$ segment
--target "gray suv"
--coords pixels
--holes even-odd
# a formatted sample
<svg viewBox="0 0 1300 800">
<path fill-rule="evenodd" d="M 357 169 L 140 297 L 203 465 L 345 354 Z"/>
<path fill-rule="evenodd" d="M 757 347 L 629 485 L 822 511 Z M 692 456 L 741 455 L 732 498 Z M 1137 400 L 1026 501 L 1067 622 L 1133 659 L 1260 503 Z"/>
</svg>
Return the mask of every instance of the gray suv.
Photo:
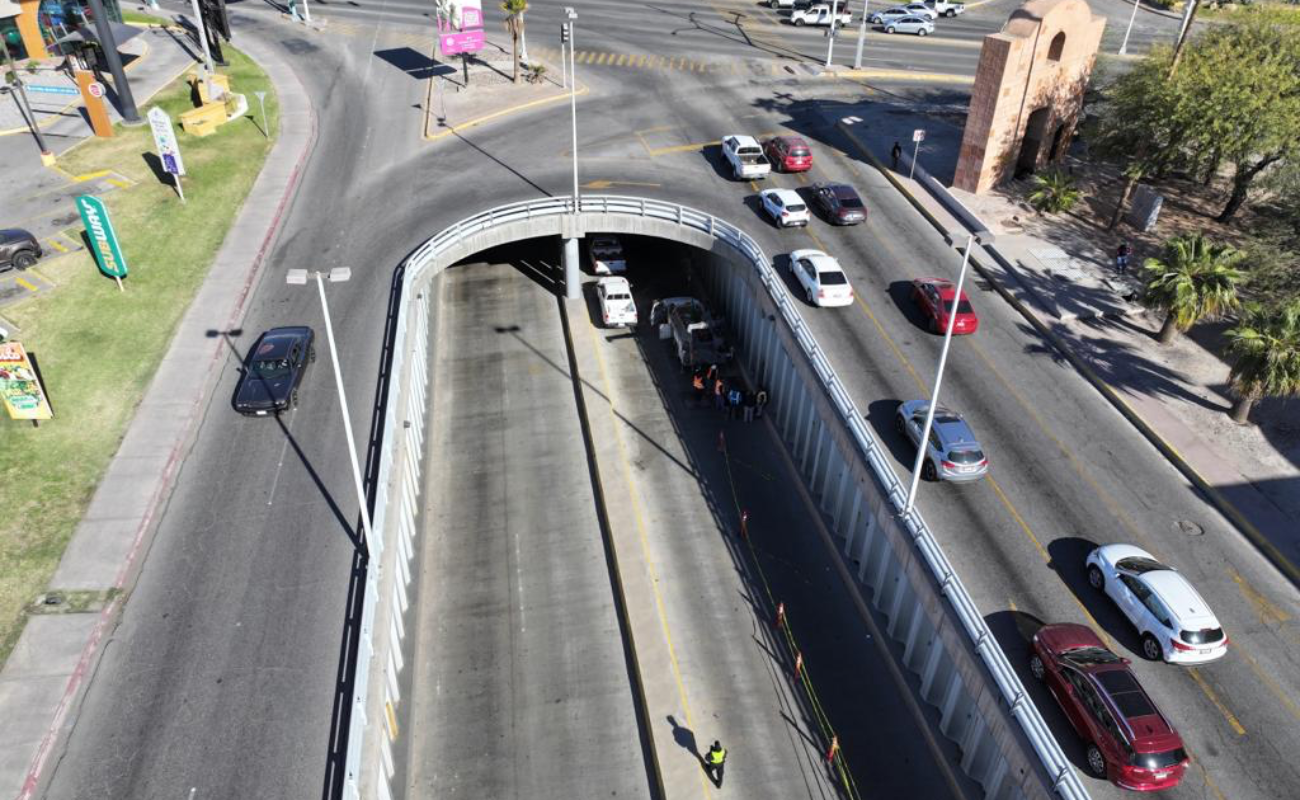
<svg viewBox="0 0 1300 800">
<path fill-rule="evenodd" d="M 978 480 L 988 472 L 988 460 L 969 426 L 960 414 L 941 406 L 936 409 L 931 429 L 929 445 L 922 466 L 922 476 L 926 481 L 943 480 L 958 482 Z M 914 446 L 918 446 L 928 407 L 928 400 L 914 400 L 900 404 L 896 418 L 896 427 Z"/>
<path fill-rule="evenodd" d="M 0 234 L 0 272 L 11 269 L 24 270 L 34 265 L 43 254 L 42 249 L 38 241 L 30 232 L 20 229 L 1 229 Z"/>
</svg>

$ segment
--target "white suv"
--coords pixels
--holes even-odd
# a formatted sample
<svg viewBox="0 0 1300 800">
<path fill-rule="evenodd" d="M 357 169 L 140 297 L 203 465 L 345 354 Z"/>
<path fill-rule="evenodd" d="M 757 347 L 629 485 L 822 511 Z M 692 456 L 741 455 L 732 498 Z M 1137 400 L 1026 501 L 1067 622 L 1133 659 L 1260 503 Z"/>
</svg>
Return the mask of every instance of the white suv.
<svg viewBox="0 0 1300 800">
<path fill-rule="evenodd" d="M 1093 588 L 1107 594 L 1138 631 L 1141 638 L 1141 652 L 1147 659 L 1182 664 L 1200 664 L 1216 660 L 1226 654 L 1229 639 L 1204 600 L 1181 574 L 1156 560 L 1152 555 L 1133 545 L 1113 544 L 1095 548 L 1086 559 L 1088 581 Z"/>
<path fill-rule="evenodd" d="M 807 226 L 811 219 L 811 214 L 806 203 L 802 199 L 795 190 L 785 189 L 766 189 L 759 193 L 760 200 L 764 210 L 773 220 L 778 227 Z"/>
</svg>

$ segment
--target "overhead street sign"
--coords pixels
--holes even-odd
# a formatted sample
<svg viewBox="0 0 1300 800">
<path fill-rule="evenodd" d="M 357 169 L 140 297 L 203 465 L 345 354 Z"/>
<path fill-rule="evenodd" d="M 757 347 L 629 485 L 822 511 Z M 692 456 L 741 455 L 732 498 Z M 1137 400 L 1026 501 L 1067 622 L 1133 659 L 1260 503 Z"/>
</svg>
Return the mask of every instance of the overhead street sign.
<svg viewBox="0 0 1300 800">
<path fill-rule="evenodd" d="M 183 162 L 170 116 L 161 107 L 155 106 L 149 111 L 147 116 L 159 155 L 167 172 L 174 175 L 184 175 L 185 171 Z"/>
</svg>

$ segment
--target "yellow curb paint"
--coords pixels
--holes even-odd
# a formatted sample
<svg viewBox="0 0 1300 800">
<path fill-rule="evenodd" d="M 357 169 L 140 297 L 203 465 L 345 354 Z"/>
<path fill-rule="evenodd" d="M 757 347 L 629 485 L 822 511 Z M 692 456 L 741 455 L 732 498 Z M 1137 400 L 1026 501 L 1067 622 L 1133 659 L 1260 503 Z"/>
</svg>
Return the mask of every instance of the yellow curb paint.
<svg viewBox="0 0 1300 800">
<path fill-rule="evenodd" d="M 114 178 L 109 178 L 106 182 L 112 185 L 116 186 L 120 188 L 127 188 L 130 184 L 124 181 Z"/>
<path fill-rule="evenodd" d="M 46 240 L 47 244 L 62 253 L 65 253 L 69 252 L 69 248 L 52 238 Z"/>
<path fill-rule="evenodd" d="M 38 291 L 38 287 L 29 282 L 23 277 L 20 276 L 15 278 L 15 283 L 34 293 Z"/>
<path fill-rule="evenodd" d="M 386 720 L 390 741 L 395 741 L 398 736 L 398 727 L 397 722 L 393 708 L 393 703 L 390 701 L 385 703 Z"/>
<path fill-rule="evenodd" d="M 76 182 L 85 182 L 112 174 L 112 170 L 102 170 L 100 171 L 86 173 L 71 177 Z"/>
<path fill-rule="evenodd" d="M 939 83 L 968 84 L 974 84 L 974 76 L 968 76 L 944 73 L 916 72 L 901 70 L 885 70 L 866 69 L 862 70 L 850 70 L 839 72 L 821 72 L 822 77 L 847 79 L 910 80 Z"/>
<path fill-rule="evenodd" d="M 434 141 L 445 137 L 483 124 L 498 118 L 527 109 L 569 98 L 569 93 L 564 93 L 528 102 L 485 115 L 458 125 L 447 126 L 444 130 L 434 134 L 426 134 L 423 138 L 427 141 Z M 584 86 L 575 93 L 580 96 L 590 93 L 589 87 Z"/>
</svg>

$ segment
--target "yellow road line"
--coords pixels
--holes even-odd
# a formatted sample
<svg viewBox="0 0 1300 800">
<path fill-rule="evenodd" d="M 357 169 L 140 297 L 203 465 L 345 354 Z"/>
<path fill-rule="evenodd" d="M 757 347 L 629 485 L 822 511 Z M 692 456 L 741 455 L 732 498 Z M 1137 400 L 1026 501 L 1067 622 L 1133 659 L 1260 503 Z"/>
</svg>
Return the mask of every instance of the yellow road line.
<svg viewBox="0 0 1300 800">
<path fill-rule="evenodd" d="M 1290 619 L 1290 615 L 1270 602 L 1266 597 L 1252 586 L 1232 567 L 1227 567 L 1228 573 L 1246 599 L 1254 606 L 1257 615 L 1263 623 L 1267 625 L 1284 623 Z"/>
<path fill-rule="evenodd" d="M 623 476 L 638 532 L 643 557 L 649 577 L 675 681 L 688 729 L 695 729 L 685 687 L 668 622 L 663 597 L 658 587 L 659 580 L 649 548 L 647 530 L 638 493 L 632 478 L 629 465 L 631 463 L 621 429 L 624 423 L 615 404 L 615 395 L 604 359 L 590 323 L 583 323 L 582 326 L 593 348 L 610 411 L 613 415 L 614 437 L 620 456 L 620 469 Z M 705 798 L 709 798 L 709 790 L 701 770 L 699 776 L 702 794 Z"/>
<path fill-rule="evenodd" d="M 69 252 L 69 248 L 51 237 L 52 238 L 46 240 L 49 245 L 62 253 L 66 253 Z"/>
<path fill-rule="evenodd" d="M 1273 678 L 1266 673 L 1244 647 L 1238 646 L 1235 651 L 1243 657 L 1259 679 L 1267 685 L 1270 690 L 1286 707 L 1293 717 L 1300 720 L 1300 708 Z"/>
<path fill-rule="evenodd" d="M 15 282 L 29 291 L 34 293 L 39 291 L 37 287 L 22 277 L 19 276 L 15 278 Z"/>
<path fill-rule="evenodd" d="M 706 142 L 687 144 L 650 149 L 648 154 L 652 157 L 674 153 L 697 151 L 702 150 L 707 147 L 716 146 L 720 145 L 720 140 Z"/>
<path fill-rule="evenodd" d="M 1189 668 L 1188 672 L 1207 697 L 1219 710 L 1237 735 L 1245 735 L 1245 730 L 1235 716 L 1221 701 L 1205 679 L 1201 677 L 1197 668 Z"/>
<path fill-rule="evenodd" d="M 1214 793 L 1219 800 L 1226 800 L 1224 795 L 1217 785 L 1211 778 L 1208 772 L 1198 759 L 1193 759 L 1193 762 L 1201 773 L 1205 783 Z"/>
</svg>

